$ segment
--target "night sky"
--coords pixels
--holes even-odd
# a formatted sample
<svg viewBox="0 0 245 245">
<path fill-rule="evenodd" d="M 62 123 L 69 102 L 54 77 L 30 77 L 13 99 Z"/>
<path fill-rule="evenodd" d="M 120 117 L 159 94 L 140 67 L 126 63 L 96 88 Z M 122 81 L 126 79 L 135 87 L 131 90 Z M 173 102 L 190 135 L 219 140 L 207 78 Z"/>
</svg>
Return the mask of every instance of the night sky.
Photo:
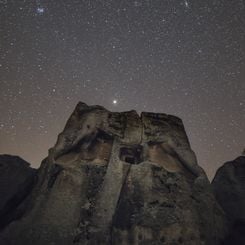
<svg viewBox="0 0 245 245">
<path fill-rule="evenodd" d="M 37 167 L 47 154 L 48 149 L 54 145 L 58 133 L 62 131 L 65 123 L 78 101 L 82 101 L 90 105 L 99 104 L 113 111 L 122 111 L 134 109 L 138 111 L 149 111 L 172 114 L 180 117 L 184 122 L 192 147 L 196 153 L 200 164 L 211 178 L 217 168 L 225 162 L 239 156 L 245 144 L 245 0 L 138 0 L 134 1 L 124 0 L 41 0 L 37 1 L 27 0 L 0 0 L 0 153 L 17 154 Z"/>
</svg>

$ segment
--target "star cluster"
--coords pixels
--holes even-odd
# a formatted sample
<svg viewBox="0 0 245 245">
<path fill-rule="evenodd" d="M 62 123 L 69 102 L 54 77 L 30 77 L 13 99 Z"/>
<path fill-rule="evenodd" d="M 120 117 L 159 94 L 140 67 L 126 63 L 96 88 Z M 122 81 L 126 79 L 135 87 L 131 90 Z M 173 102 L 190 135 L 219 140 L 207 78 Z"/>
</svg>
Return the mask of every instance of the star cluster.
<svg viewBox="0 0 245 245">
<path fill-rule="evenodd" d="M 78 101 L 82 101 L 88 104 L 100 104 L 113 111 L 131 110 L 160 112 L 177 115 L 183 119 L 193 149 L 196 153 L 200 164 L 211 177 L 215 171 L 223 162 L 238 156 L 244 147 L 245 115 L 245 0 L 228 1 L 224 0 L 97 0 L 56 0 L 22 1 L 0 0 L 0 108 L 1 112 L 0 125 L 0 152 L 20 155 L 37 167 L 55 141 L 59 132 L 63 129 L 65 123 Z"/>
</svg>

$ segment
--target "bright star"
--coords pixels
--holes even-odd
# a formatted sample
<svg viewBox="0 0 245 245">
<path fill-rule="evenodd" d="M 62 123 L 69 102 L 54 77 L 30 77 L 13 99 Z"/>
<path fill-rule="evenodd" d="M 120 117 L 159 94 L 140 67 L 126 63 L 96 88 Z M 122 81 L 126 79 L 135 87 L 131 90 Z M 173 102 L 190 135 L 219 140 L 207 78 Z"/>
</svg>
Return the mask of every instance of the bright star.
<svg viewBox="0 0 245 245">
<path fill-rule="evenodd" d="M 37 10 L 38 15 L 39 14 L 43 14 L 44 12 L 44 8 L 42 7 L 38 7 Z"/>
<path fill-rule="evenodd" d="M 189 4 L 187 0 L 185 0 L 184 3 L 187 9 L 188 7 L 189 9 Z"/>
<path fill-rule="evenodd" d="M 117 100 L 113 100 L 113 104 L 116 105 L 117 104 Z"/>
</svg>

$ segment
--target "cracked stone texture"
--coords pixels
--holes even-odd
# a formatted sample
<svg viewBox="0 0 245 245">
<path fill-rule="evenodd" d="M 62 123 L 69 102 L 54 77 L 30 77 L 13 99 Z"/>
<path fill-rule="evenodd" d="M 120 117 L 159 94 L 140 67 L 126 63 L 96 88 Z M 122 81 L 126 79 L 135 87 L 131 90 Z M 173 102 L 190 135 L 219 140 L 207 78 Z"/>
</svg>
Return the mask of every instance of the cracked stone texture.
<svg viewBox="0 0 245 245">
<path fill-rule="evenodd" d="M 7 245 L 35 245 L 106 244 L 122 244 L 207 245 L 219 245 L 226 233 L 225 216 L 215 199 L 209 182 L 202 168 L 198 166 L 195 155 L 191 148 L 181 119 L 174 116 L 164 114 L 143 112 L 140 116 L 134 111 L 122 112 L 111 112 L 100 106 L 89 106 L 83 103 L 79 102 L 58 139 L 54 147 L 49 150 L 49 156 L 44 159 L 38 172 L 38 181 L 32 192 L 24 203 L 30 208 L 24 215 L 5 227 L 0 234 L 0 244 Z"/>
</svg>

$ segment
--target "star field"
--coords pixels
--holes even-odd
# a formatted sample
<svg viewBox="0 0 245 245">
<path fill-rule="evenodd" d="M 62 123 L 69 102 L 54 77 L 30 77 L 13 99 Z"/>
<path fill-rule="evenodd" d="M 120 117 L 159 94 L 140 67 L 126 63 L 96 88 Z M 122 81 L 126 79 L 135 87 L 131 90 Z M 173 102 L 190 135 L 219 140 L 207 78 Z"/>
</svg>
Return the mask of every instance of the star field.
<svg viewBox="0 0 245 245">
<path fill-rule="evenodd" d="M 245 0 L 228 1 L 224 0 L 140 0 L 136 1 L 122 0 L 55 0 L 23 1 L 0 0 L 0 153 L 17 154 L 37 167 L 47 154 L 47 150 L 54 145 L 58 134 L 63 128 L 65 123 L 78 101 L 82 101 L 88 104 L 98 104 L 114 111 L 122 111 L 129 110 L 161 112 L 179 116 L 183 120 L 193 149 L 196 153 L 200 164 L 211 178 L 219 166 L 239 155 L 245 146 Z"/>
</svg>

